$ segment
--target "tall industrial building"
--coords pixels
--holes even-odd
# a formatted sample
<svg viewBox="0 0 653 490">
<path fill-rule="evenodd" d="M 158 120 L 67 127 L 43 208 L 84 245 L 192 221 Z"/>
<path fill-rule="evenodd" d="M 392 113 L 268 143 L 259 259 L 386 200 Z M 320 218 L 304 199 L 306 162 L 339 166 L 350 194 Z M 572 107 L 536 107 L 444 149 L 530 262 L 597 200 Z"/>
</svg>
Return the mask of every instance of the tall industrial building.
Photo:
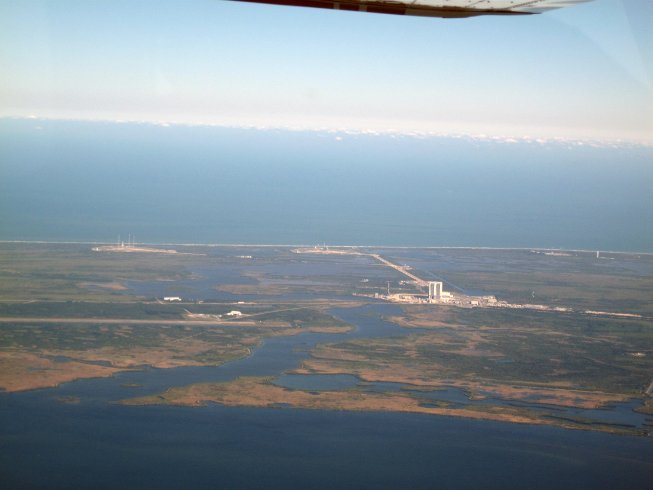
<svg viewBox="0 0 653 490">
<path fill-rule="evenodd" d="M 443 282 L 428 282 L 428 300 L 431 301 L 436 300 L 440 300 L 442 296 L 443 286 Z"/>
</svg>

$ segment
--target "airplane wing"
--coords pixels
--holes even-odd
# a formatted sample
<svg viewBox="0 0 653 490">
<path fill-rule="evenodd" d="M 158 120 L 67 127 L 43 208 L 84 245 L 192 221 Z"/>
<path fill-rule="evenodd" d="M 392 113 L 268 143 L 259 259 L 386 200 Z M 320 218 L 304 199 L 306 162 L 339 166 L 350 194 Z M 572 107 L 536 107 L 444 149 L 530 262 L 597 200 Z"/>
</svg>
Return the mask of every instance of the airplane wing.
<svg viewBox="0 0 653 490">
<path fill-rule="evenodd" d="M 550 10 L 592 0 L 368 0 L 232 0 L 256 3 L 319 8 L 389 14 L 449 18 L 462 18 L 483 15 L 523 15 L 540 13 Z"/>
</svg>

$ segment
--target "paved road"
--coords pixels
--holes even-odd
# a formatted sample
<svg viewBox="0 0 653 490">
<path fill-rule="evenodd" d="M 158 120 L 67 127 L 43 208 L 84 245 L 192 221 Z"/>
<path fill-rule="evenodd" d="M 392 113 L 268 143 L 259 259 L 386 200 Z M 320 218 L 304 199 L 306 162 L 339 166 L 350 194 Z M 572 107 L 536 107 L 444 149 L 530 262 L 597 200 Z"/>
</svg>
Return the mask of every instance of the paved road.
<svg viewBox="0 0 653 490">
<path fill-rule="evenodd" d="M 199 319 L 195 320 L 187 319 L 141 319 L 119 318 L 81 318 L 77 317 L 73 318 L 63 317 L 0 317 L 0 323 L 43 323 L 58 324 L 62 323 L 75 324 L 87 324 L 91 323 L 100 324 L 133 324 L 156 325 L 202 325 L 249 324 L 249 319 L 255 317 L 266 315 L 279 312 L 298 310 L 308 308 L 305 306 L 270 310 L 268 311 L 234 317 L 218 319 Z"/>
<path fill-rule="evenodd" d="M 385 265 L 397 271 L 415 281 L 418 286 L 424 287 L 428 286 L 428 282 L 409 272 L 407 267 L 396 264 L 384 258 L 380 254 L 362 252 L 357 250 L 330 249 L 317 249 L 305 248 L 296 250 L 297 253 L 310 253 L 328 255 L 347 255 L 366 256 L 371 257 Z"/>
<path fill-rule="evenodd" d="M 385 265 L 392 268 L 405 275 L 416 282 L 418 286 L 424 287 L 428 285 L 428 282 L 424 280 L 409 272 L 406 267 L 395 264 L 389 261 L 381 256 L 377 254 L 369 254 L 369 255 Z"/>
<path fill-rule="evenodd" d="M 87 324 L 91 323 L 104 324 L 144 324 L 167 325 L 220 325 L 226 323 L 234 323 L 234 320 L 185 320 L 187 319 L 171 320 L 138 319 L 116 318 L 69 318 L 47 317 L 4 317 L 0 319 L 0 323 L 48 323 Z M 243 320 L 242 316 L 239 320 Z"/>
</svg>

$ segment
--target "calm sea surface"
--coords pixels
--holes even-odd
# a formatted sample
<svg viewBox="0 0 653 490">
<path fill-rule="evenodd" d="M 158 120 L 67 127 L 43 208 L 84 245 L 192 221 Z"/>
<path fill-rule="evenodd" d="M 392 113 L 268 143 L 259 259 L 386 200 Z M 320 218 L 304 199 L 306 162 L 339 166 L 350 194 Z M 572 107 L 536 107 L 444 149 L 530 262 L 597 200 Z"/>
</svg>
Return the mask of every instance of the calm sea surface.
<svg viewBox="0 0 653 490">
<path fill-rule="evenodd" d="M 548 247 L 643 251 L 653 251 L 653 148 L 599 148 L 558 143 L 500 143 L 465 139 L 400 137 L 235 129 L 172 127 L 131 124 L 0 120 L 0 240 L 113 241 L 132 233 L 141 242 L 211 243 L 362 244 L 435 246 Z"/>
<path fill-rule="evenodd" d="M 37 399 L 39 394 L 24 394 L 2 402 L 3 425 L 0 472 L 5 488 L 212 488 L 318 489 L 341 488 L 470 488 L 594 489 L 647 488 L 652 480 L 653 445 L 650 440 L 541 427 L 523 426 L 441 417 L 388 413 L 362 413 L 275 409 L 230 408 L 215 406 L 200 408 L 98 406 L 92 409 Z"/>
</svg>

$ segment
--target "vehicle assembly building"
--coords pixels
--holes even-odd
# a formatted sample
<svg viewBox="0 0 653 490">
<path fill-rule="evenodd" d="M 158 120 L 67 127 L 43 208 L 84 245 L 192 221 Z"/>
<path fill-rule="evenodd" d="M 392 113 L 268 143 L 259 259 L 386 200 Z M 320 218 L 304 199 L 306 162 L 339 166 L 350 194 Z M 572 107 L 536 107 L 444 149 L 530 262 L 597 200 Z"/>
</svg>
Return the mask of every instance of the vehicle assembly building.
<svg viewBox="0 0 653 490">
<path fill-rule="evenodd" d="M 442 298 L 443 294 L 443 282 L 434 282 L 432 281 L 428 283 L 428 298 L 429 302 L 438 301 Z"/>
</svg>

